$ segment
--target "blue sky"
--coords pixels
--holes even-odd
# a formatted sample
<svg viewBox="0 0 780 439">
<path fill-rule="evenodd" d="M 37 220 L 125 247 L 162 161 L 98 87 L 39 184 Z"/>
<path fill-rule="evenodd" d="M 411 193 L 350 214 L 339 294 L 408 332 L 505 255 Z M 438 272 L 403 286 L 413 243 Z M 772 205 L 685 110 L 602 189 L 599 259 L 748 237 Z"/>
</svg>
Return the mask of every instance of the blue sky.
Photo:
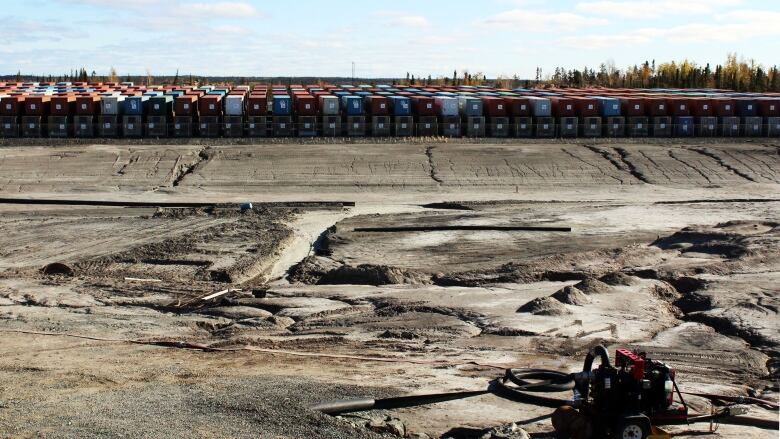
<svg viewBox="0 0 780 439">
<path fill-rule="evenodd" d="M 83 66 L 104 76 L 113 65 L 120 74 L 173 74 L 178 68 L 181 74 L 291 76 L 350 76 L 352 60 L 360 77 L 402 77 L 408 71 L 417 76 L 450 76 L 453 70 L 532 78 L 538 65 L 548 74 L 557 66 L 580 68 L 612 60 L 619 68 L 649 60 L 679 60 L 687 58 L 702 64 L 723 62 L 728 52 L 736 52 L 765 65 L 780 64 L 780 0 L 574 0 L 570 1 L 506 0 L 461 1 L 455 0 L 333 1 L 299 0 L 278 1 L 246 0 L 224 1 L 188 0 L 6 0 L 0 13 L 0 73 L 58 74 Z"/>
</svg>

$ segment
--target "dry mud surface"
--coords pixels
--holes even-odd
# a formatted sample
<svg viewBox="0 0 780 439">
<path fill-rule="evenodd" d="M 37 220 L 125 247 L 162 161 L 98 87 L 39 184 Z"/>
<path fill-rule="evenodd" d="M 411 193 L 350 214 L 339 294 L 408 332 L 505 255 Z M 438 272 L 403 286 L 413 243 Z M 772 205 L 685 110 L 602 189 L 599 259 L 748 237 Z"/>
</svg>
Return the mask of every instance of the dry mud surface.
<svg viewBox="0 0 780 439">
<path fill-rule="evenodd" d="M 780 150 L 778 143 L 666 143 L 415 143 L 130 145 L 7 146 L 0 151 L 0 437 L 333 437 L 481 437 L 484 430 L 518 421 L 534 437 L 550 437 L 549 410 L 487 395 L 426 406 L 335 418 L 308 409 L 326 400 L 482 389 L 507 366 L 577 370 L 587 349 L 596 344 L 640 349 L 678 369 L 681 390 L 777 400 L 780 359 Z M 712 434 L 706 425 L 675 428 L 680 437 L 777 437 L 777 430 L 724 424 Z M 96 201 L 156 203 L 216 203 L 214 207 L 131 207 L 87 205 Z M 20 199 L 80 200 L 80 206 L 10 203 Z M 751 405 L 748 417 L 776 421 L 778 413 Z M 301 201 L 353 201 L 355 206 L 294 204 Z M 708 413 L 708 400 L 690 396 L 692 410 Z"/>
</svg>

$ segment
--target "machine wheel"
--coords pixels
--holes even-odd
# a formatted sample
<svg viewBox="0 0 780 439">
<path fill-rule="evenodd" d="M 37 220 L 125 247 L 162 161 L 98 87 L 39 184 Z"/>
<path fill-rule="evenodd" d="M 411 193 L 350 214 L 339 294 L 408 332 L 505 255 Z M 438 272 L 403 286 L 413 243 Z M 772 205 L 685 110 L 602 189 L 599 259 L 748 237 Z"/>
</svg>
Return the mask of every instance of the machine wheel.
<svg viewBox="0 0 780 439">
<path fill-rule="evenodd" d="M 645 416 L 633 416 L 631 417 L 625 418 L 620 422 L 615 430 L 614 439 L 645 439 L 649 436 L 651 429 L 649 418 Z"/>
</svg>

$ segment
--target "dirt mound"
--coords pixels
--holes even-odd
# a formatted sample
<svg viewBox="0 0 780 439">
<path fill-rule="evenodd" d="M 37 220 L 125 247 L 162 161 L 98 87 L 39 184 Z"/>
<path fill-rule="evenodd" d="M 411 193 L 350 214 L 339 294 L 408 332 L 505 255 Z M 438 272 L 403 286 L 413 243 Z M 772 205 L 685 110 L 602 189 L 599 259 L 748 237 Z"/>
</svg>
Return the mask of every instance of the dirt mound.
<svg viewBox="0 0 780 439">
<path fill-rule="evenodd" d="M 408 340 L 419 338 L 420 336 L 410 331 L 404 331 L 386 330 L 377 336 L 380 338 L 388 338 Z"/>
<path fill-rule="evenodd" d="M 721 255 L 728 258 L 738 258 L 748 253 L 748 245 L 744 242 L 742 234 L 714 229 L 704 228 L 687 227 L 669 236 L 661 238 L 651 244 L 665 250 L 678 250 L 684 253 L 700 253 L 717 255 Z"/>
<path fill-rule="evenodd" d="M 599 278 L 600 281 L 608 285 L 613 286 L 630 286 L 636 284 L 636 279 L 622 272 L 611 272 Z"/>
<path fill-rule="evenodd" d="M 534 299 L 518 308 L 517 312 L 522 313 L 530 313 L 535 315 L 552 316 L 559 316 L 573 314 L 566 306 L 555 298 L 551 297 L 542 297 Z"/>
<path fill-rule="evenodd" d="M 288 272 L 288 279 L 291 283 L 316 284 L 329 272 L 339 268 L 341 264 L 327 257 L 315 256 L 312 255 L 305 258 L 301 261 L 290 268 Z"/>
<path fill-rule="evenodd" d="M 353 266 L 345 265 L 330 271 L 321 277 L 317 284 L 328 285 L 350 284 L 355 285 L 386 285 L 399 284 L 424 285 L 432 283 L 430 275 L 410 270 L 390 266 L 363 264 L 364 265 Z"/>
<path fill-rule="evenodd" d="M 63 263 L 55 262 L 46 265 L 42 269 L 42 274 L 52 276 L 58 275 L 69 276 L 74 276 L 74 270 L 69 266 Z"/>
<path fill-rule="evenodd" d="M 602 294 L 611 292 L 611 286 L 595 278 L 591 278 L 589 277 L 574 285 L 578 289 L 584 293 L 589 295 L 594 294 Z"/>
<path fill-rule="evenodd" d="M 652 287 L 652 291 L 654 295 L 668 302 L 673 302 L 681 298 L 682 294 L 670 284 L 666 282 L 662 281 Z"/>
<path fill-rule="evenodd" d="M 591 299 L 579 289 L 573 286 L 568 286 L 549 296 L 555 299 L 562 303 L 567 304 L 573 305 L 580 306 L 591 303 Z"/>
</svg>

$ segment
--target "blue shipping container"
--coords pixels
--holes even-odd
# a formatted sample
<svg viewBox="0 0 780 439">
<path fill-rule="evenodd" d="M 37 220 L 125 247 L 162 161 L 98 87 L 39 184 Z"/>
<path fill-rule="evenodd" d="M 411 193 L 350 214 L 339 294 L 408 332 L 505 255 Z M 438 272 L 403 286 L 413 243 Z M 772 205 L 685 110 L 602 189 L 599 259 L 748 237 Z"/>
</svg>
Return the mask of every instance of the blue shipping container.
<svg viewBox="0 0 780 439">
<path fill-rule="evenodd" d="M 273 95 L 273 115 L 278 116 L 286 116 L 291 115 L 291 111 L 292 103 L 291 97 L 286 95 Z"/>
<path fill-rule="evenodd" d="M 690 116 L 682 116 L 674 118 L 675 135 L 679 137 L 684 137 L 693 136 L 694 132 L 694 117 Z"/>
<path fill-rule="evenodd" d="M 409 97 L 399 96 L 391 96 L 388 98 L 390 105 L 391 112 L 395 116 L 411 116 L 411 103 Z"/>
<path fill-rule="evenodd" d="M 620 100 L 615 98 L 604 97 L 596 96 L 598 97 L 593 97 L 599 101 L 599 112 L 602 117 L 611 117 L 620 116 L 621 112 L 621 104 Z"/>
<path fill-rule="evenodd" d="M 346 115 L 351 116 L 358 116 L 363 115 L 363 98 L 360 96 L 341 96 L 342 103 L 342 107 Z"/>
<path fill-rule="evenodd" d="M 124 114 L 129 115 L 138 116 L 143 115 L 145 102 L 147 102 L 149 98 L 148 96 L 128 96 L 124 101 Z"/>
</svg>

